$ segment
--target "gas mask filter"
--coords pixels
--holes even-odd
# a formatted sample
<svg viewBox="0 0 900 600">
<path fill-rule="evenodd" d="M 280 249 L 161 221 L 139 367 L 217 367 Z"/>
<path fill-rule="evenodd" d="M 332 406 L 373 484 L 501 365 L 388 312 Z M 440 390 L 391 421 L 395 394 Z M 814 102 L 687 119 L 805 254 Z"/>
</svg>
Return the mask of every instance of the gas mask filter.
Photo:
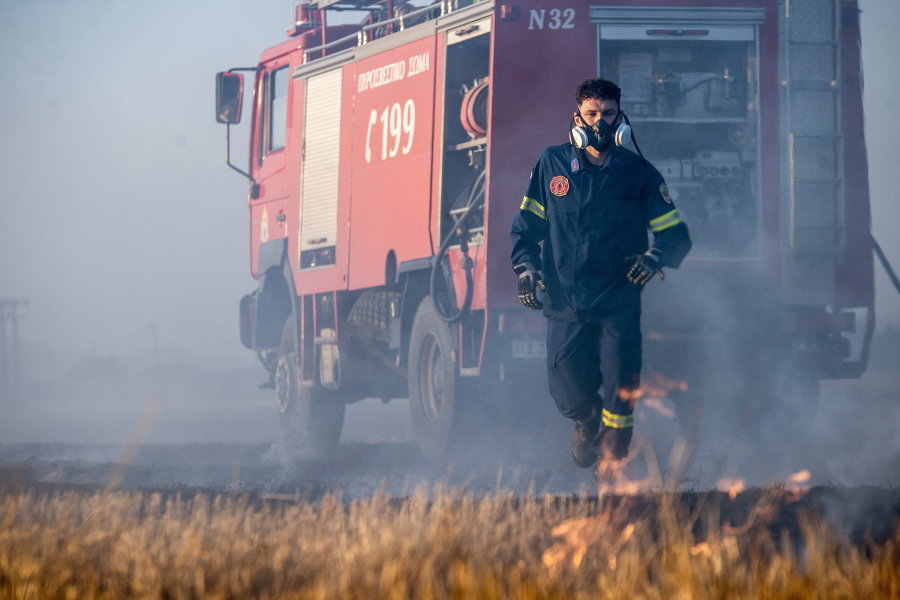
<svg viewBox="0 0 900 600">
<path fill-rule="evenodd" d="M 614 143 L 619 146 L 624 146 L 632 141 L 632 131 L 630 125 L 622 123 L 616 127 L 610 125 L 600 118 L 593 126 L 589 127 L 574 126 L 571 130 L 571 141 L 576 148 L 584 149 L 590 146 L 603 153 Z"/>
</svg>

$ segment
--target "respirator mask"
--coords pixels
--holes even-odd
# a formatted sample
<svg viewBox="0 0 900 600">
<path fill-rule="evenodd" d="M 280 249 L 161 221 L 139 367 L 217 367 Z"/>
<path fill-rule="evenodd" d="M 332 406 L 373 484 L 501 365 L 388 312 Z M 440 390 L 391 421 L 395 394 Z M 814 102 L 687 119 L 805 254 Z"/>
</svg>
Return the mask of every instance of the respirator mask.
<svg viewBox="0 0 900 600">
<path fill-rule="evenodd" d="M 571 135 L 572 145 L 579 149 L 583 150 L 589 146 L 600 152 L 606 152 L 614 143 L 618 146 L 623 146 L 631 141 L 631 126 L 623 122 L 619 126 L 611 125 L 602 119 L 600 119 L 590 127 L 583 127 L 576 125 L 572 128 Z M 584 124 L 584 119 L 579 111 L 578 115 Z"/>
</svg>

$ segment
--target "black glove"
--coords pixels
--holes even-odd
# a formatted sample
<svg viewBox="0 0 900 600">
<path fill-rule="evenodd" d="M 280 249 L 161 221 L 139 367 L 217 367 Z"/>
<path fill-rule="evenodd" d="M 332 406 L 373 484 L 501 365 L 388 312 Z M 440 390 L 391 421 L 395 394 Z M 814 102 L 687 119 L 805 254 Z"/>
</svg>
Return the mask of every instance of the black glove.
<svg viewBox="0 0 900 600">
<path fill-rule="evenodd" d="M 649 282 L 652 277 L 658 273 L 661 279 L 665 278 L 662 272 L 658 269 L 659 262 L 653 248 L 642 255 L 631 256 L 625 260 L 628 262 L 634 262 L 626 276 L 627 280 L 634 284 L 642 286 Z"/>
<path fill-rule="evenodd" d="M 520 302 L 525 307 L 538 310 L 542 308 L 542 303 L 536 298 L 536 290 L 539 289 L 544 292 L 546 288 L 538 273 L 530 263 L 521 263 L 512 267 L 518 276 L 518 294 Z"/>
</svg>

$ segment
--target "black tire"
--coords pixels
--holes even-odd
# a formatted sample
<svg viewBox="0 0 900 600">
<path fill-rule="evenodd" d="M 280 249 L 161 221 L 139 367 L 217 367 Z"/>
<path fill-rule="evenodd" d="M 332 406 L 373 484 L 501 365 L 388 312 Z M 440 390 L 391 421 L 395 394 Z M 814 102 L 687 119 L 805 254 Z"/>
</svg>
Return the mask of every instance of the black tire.
<svg viewBox="0 0 900 600">
<path fill-rule="evenodd" d="M 412 327 L 409 350 L 408 385 L 410 411 L 415 439 L 423 455 L 431 458 L 438 457 L 443 453 L 458 427 L 460 418 L 458 397 L 459 380 L 451 326 L 440 318 L 435 310 L 431 296 L 426 296 L 419 305 Z"/>
<path fill-rule="evenodd" d="M 391 303 L 399 298 L 401 293 L 374 289 L 362 292 L 353 305 L 346 321 L 341 324 L 340 353 L 342 370 L 341 386 L 338 391 L 348 404 L 371 396 L 387 399 L 406 396 L 406 377 L 397 367 L 398 349 L 391 349 Z"/>
<path fill-rule="evenodd" d="M 336 449 L 343 425 L 346 404 L 337 394 L 323 389 L 317 380 L 318 368 L 314 369 L 317 377 L 311 382 L 301 382 L 297 354 L 294 349 L 294 319 L 289 317 L 284 327 L 276 361 L 275 383 L 280 422 L 284 444 L 292 458 L 311 459 L 325 459 Z"/>
<path fill-rule="evenodd" d="M 390 311 L 390 304 L 392 300 L 399 300 L 402 295 L 398 292 L 387 291 L 376 289 L 364 290 L 354 303 L 348 316 L 347 321 L 369 328 L 371 337 L 379 341 L 388 341 L 391 316 Z"/>
</svg>

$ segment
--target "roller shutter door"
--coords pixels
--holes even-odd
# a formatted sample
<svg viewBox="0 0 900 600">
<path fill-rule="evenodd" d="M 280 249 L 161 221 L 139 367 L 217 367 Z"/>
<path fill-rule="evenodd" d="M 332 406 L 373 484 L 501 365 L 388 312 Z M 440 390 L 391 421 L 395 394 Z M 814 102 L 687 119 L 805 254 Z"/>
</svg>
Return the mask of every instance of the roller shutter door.
<svg viewBox="0 0 900 600">
<path fill-rule="evenodd" d="M 340 146 L 342 68 L 310 77 L 306 80 L 306 104 L 305 111 L 303 164 L 301 188 L 300 233 L 299 248 L 301 269 L 333 265 L 336 242 Z"/>
</svg>

